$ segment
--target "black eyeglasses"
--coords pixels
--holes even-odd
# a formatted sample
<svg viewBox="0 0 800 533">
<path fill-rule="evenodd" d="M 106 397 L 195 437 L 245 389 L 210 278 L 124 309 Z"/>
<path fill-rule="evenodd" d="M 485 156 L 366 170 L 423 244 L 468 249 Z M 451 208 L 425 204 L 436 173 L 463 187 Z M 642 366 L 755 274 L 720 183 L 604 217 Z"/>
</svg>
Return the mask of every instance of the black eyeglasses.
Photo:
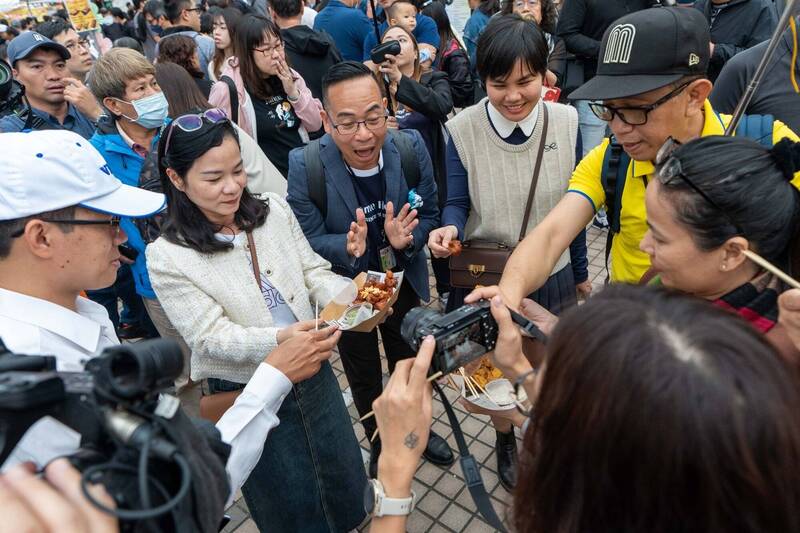
<svg viewBox="0 0 800 533">
<path fill-rule="evenodd" d="M 657 174 L 662 184 L 667 185 L 675 178 L 680 178 L 691 188 L 697 193 L 710 205 L 722 214 L 735 229 L 738 235 L 744 236 L 745 233 L 739 224 L 707 194 L 702 190 L 683 172 L 681 162 L 672 153 L 682 144 L 670 136 L 659 150 L 656 156 L 655 162 L 657 169 Z"/>
<path fill-rule="evenodd" d="M 121 218 L 114 215 L 111 219 L 101 220 L 66 219 L 54 219 L 56 220 L 42 219 L 42 220 L 48 223 L 81 226 L 108 226 L 114 230 L 115 236 L 119 234 Z M 25 228 L 24 226 L 11 235 L 11 238 L 19 238 L 24 234 Z"/>
<path fill-rule="evenodd" d="M 596 116 L 602 120 L 607 122 L 611 122 L 616 114 L 624 123 L 632 126 L 643 125 L 647 123 L 649 113 L 658 107 L 662 105 L 679 94 L 695 80 L 693 80 L 683 84 L 651 104 L 642 106 L 626 107 L 614 107 L 596 102 L 589 103 L 589 107 Z"/>
<path fill-rule="evenodd" d="M 358 130 L 360 125 L 363 124 L 367 130 L 374 132 L 378 132 L 385 124 L 388 118 L 386 114 L 378 116 L 372 117 L 359 121 L 346 122 L 337 124 L 334 124 L 331 118 L 331 122 L 335 130 L 341 135 L 349 136 L 350 135 L 354 135 Z"/>
</svg>

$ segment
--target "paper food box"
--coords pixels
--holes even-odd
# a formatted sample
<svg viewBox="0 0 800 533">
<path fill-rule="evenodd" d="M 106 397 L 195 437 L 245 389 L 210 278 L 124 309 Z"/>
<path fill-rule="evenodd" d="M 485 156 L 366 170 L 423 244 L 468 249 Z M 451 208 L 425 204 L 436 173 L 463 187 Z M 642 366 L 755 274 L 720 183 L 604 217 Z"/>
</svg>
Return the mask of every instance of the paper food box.
<svg viewBox="0 0 800 533">
<path fill-rule="evenodd" d="M 335 325 L 343 331 L 366 332 L 372 331 L 384 318 L 398 297 L 403 278 L 403 272 L 390 273 L 394 281 L 394 287 L 391 295 L 384 305 L 380 305 L 381 309 L 375 309 L 371 303 L 362 301 L 364 295 L 363 291 L 365 286 L 369 287 L 374 284 L 385 284 L 387 274 L 373 271 L 360 274 L 353 280 L 358 288 L 358 295 L 355 302 L 344 305 L 332 302 L 325 307 L 319 315 L 328 324 Z"/>
</svg>

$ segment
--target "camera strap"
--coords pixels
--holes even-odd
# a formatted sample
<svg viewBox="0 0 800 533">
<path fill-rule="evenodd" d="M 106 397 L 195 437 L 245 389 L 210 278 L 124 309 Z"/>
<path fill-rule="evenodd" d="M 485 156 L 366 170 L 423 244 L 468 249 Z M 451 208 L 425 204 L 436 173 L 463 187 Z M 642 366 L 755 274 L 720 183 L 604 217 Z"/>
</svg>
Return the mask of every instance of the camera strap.
<svg viewBox="0 0 800 533">
<path fill-rule="evenodd" d="M 444 405 L 446 413 L 451 424 L 460 455 L 460 462 L 466 485 L 479 513 L 486 522 L 496 530 L 505 533 L 506 529 L 491 503 L 482 479 L 477 461 L 470 452 L 459 423 L 450 403 L 438 383 L 434 380 L 432 384 Z"/>
</svg>

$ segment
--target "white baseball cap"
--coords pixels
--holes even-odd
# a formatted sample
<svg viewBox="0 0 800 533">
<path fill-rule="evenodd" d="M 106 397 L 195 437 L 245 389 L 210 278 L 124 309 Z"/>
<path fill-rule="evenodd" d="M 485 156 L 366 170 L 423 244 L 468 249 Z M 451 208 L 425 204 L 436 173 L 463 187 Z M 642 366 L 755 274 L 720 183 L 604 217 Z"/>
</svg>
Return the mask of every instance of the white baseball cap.
<svg viewBox="0 0 800 533">
<path fill-rule="evenodd" d="M 165 195 L 125 185 L 112 174 L 103 158 L 90 142 L 77 134 L 66 130 L 48 130 L 23 133 L 0 133 L 0 167 L 2 174 L 0 181 L 0 220 L 12 220 L 77 205 L 94 211 L 133 218 L 150 216 L 164 209 L 166 202 Z"/>
</svg>

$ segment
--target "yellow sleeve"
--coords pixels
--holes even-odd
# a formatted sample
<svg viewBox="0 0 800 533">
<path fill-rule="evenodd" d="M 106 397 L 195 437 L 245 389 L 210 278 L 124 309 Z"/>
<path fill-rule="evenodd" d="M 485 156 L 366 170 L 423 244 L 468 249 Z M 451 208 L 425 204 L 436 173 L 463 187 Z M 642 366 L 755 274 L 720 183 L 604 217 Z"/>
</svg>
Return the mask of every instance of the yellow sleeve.
<svg viewBox="0 0 800 533">
<path fill-rule="evenodd" d="M 775 120 L 773 127 L 773 145 L 785 138 L 789 139 L 796 142 L 800 141 L 800 137 L 781 121 Z M 792 183 L 796 188 L 800 189 L 800 172 L 796 172 Z"/>
<path fill-rule="evenodd" d="M 589 152 L 580 162 L 573 173 L 568 186 L 568 191 L 579 194 L 583 196 L 592 203 L 592 207 L 596 212 L 605 202 L 605 193 L 603 189 L 601 177 L 602 170 L 605 153 L 609 143 L 609 139 L 605 138 L 602 143 Z"/>
</svg>

